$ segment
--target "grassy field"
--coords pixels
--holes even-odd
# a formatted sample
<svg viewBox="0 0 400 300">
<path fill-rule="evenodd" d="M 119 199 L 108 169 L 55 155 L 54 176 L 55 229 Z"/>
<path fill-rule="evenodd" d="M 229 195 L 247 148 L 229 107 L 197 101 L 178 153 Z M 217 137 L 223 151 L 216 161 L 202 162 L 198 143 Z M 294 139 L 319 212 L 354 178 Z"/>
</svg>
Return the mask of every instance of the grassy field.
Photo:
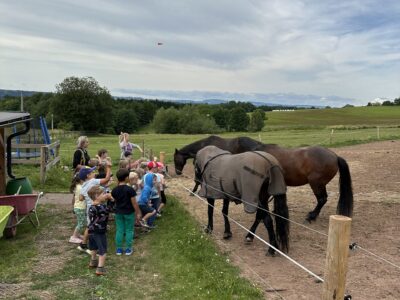
<svg viewBox="0 0 400 300">
<path fill-rule="evenodd" d="M 114 222 L 109 222 L 110 228 L 108 233 L 109 253 L 106 264 L 108 273 L 106 277 L 97 277 L 92 269 L 88 268 L 89 256 L 76 250 L 74 245 L 67 243 L 74 221 L 72 213 L 66 213 L 65 208 L 47 204 L 40 207 L 39 215 L 42 224 L 39 230 L 35 230 L 29 223 L 19 226 L 16 238 L 10 240 L 0 239 L 0 284 L 6 284 L 13 287 L 14 292 L 7 295 L 4 299 L 182 299 L 262 299 L 262 292 L 249 282 L 239 276 L 239 270 L 227 262 L 227 255 L 220 253 L 210 238 L 202 233 L 199 224 L 192 219 L 177 199 L 169 197 L 168 209 L 157 223 L 157 228 L 148 233 L 137 233 L 134 244 L 135 252 L 131 257 L 115 255 L 114 235 L 115 231 Z"/>
<path fill-rule="evenodd" d="M 352 107 L 342 108 L 320 109 L 313 109 L 290 111 L 282 111 L 268 112 L 267 115 L 268 119 L 267 126 L 277 126 L 281 127 L 300 126 L 306 127 L 321 126 L 376 126 L 400 126 L 400 106 L 371 106 L 369 107 Z"/>
</svg>

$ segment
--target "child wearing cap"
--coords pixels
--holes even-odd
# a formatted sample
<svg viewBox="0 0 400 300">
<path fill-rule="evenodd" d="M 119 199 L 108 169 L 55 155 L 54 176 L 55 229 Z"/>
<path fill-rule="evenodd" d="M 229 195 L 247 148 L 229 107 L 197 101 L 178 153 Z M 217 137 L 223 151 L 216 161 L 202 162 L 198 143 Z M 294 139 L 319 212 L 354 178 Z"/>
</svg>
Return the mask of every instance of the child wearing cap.
<svg viewBox="0 0 400 300">
<path fill-rule="evenodd" d="M 84 231 L 87 225 L 86 210 L 86 203 L 80 199 L 80 192 L 82 184 L 77 172 L 73 177 L 70 188 L 70 192 L 73 193 L 72 202 L 73 207 L 73 211 L 77 221 L 77 224 L 72 235 L 69 240 L 70 243 L 75 243 L 79 244 L 82 242 L 81 235 Z"/>
<path fill-rule="evenodd" d="M 125 236 L 125 255 L 131 255 L 133 251 L 132 244 L 134 236 L 134 231 L 135 217 L 140 220 L 142 215 L 136 200 L 136 191 L 130 186 L 126 184 L 129 182 L 129 173 L 128 169 L 119 169 L 116 174 L 118 181 L 118 186 L 113 189 L 111 193 L 115 200 L 116 206 L 115 211 L 116 233 L 115 239 L 116 243 L 116 254 L 121 256 L 123 252 L 123 241 Z"/>
<path fill-rule="evenodd" d="M 105 275 L 105 262 L 107 250 L 107 240 L 106 236 L 108 217 L 109 213 L 112 209 L 110 205 L 105 202 L 114 200 L 109 193 L 104 193 L 103 189 L 99 186 L 92 186 L 88 192 L 88 197 L 92 200 L 92 204 L 89 209 L 88 213 L 89 225 L 88 223 L 89 241 L 89 249 L 91 252 L 91 257 L 89 265 L 90 268 L 96 268 L 96 275 Z M 97 255 L 99 256 L 97 261 Z"/>
<path fill-rule="evenodd" d="M 90 167 L 84 167 L 80 169 L 78 177 L 83 181 L 82 186 L 80 192 L 80 199 L 86 202 L 87 214 L 88 216 L 88 211 L 93 202 L 91 198 L 89 197 L 88 192 L 91 188 L 95 186 L 106 185 L 109 181 L 111 177 L 111 163 L 107 161 L 106 168 L 106 177 L 101 179 L 96 179 L 94 171 L 96 170 L 96 167 L 88 168 Z M 88 230 L 86 229 L 83 236 L 82 243 L 78 246 L 78 250 L 89 253 L 87 246 L 88 234 Z"/>
<path fill-rule="evenodd" d="M 157 173 L 158 171 L 158 163 L 155 161 L 149 161 L 147 165 L 149 172 L 143 176 L 145 181 L 147 176 L 152 173 L 156 179 L 152 189 L 152 193 L 150 197 L 151 202 L 152 206 L 156 211 L 158 215 L 158 216 L 162 216 L 159 213 L 160 198 L 160 194 L 161 176 Z M 152 226 L 155 219 L 155 218 L 150 218 L 148 223 Z"/>
<path fill-rule="evenodd" d="M 148 220 L 156 215 L 156 210 L 151 206 L 150 201 L 153 186 L 156 179 L 154 174 L 150 173 L 148 173 L 143 179 L 144 183 L 144 187 L 142 191 L 138 200 L 139 207 L 141 211 L 143 216 L 143 220 L 140 220 L 140 224 L 144 227 L 151 228 L 152 226 L 148 224 Z"/>
</svg>

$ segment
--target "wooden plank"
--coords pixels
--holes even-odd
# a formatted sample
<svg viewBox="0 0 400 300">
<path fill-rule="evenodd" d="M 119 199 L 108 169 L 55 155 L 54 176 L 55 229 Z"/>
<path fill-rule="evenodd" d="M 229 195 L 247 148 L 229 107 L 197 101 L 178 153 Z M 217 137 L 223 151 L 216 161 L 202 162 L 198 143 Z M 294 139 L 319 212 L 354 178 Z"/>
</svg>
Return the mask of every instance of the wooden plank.
<svg viewBox="0 0 400 300">
<path fill-rule="evenodd" d="M 46 155 L 46 147 L 44 146 L 40 148 L 41 155 L 40 168 L 40 181 L 43 185 L 45 183 L 46 171 L 46 163 L 45 159 Z"/>
<path fill-rule="evenodd" d="M 347 270 L 348 257 L 351 225 L 351 218 L 338 215 L 331 215 L 329 221 L 329 226 L 327 250 L 326 256 L 325 271 L 323 290 L 322 300 L 335 300 L 344 299 L 345 286 Z"/>
<path fill-rule="evenodd" d="M 40 164 L 40 160 L 30 159 L 13 159 L 12 162 L 12 164 L 23 164 L 38 165 Z"/>
<path fill-rule="evenodd" d="M 50 170 L 52 166 L 53 166 L 60 162 L 60 157 L 56 157 L 54 160 L 47 164 L 46 169 L 46 171 Z"/>
<path fill-rule="evenodd" d="M 43 146 L 46 146 L 46 144 L 18 144 L 12 143 L 12 149 L 39 149 Z"/>
</svg>

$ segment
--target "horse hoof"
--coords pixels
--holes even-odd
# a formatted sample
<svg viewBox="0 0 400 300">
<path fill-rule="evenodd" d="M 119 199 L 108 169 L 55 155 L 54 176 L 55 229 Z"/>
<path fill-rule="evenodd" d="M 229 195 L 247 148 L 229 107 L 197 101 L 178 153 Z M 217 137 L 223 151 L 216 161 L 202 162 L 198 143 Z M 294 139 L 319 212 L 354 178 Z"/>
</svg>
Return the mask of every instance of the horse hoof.
<svg viewBox="0 0 400 300">
<path fill-rule="evenodd" d="M 211 229 L 207 227 L 205 227 L 204 230 L 205 233 L 210 234 L 212 233 L 212 229 Z"/>
<path fill-rule="evenodd" d="M 249 237 L 246 237 L 245 240 L 245 244 L 251 244 L 253 242 L 253 238 Z"/>
<path fill-rule="evenodd" d="M 226 240 L 231 239 L 232 235 L 232 233 L 224 233 L 223 238 L 224 239 Z"/>
<path fill-rule="evenodd" d="M 276 255 L 276 254 L 275 250 L 271 249 L 270 249 L 266 252 L 266 256 L 275 257 Z"/>
</svg>

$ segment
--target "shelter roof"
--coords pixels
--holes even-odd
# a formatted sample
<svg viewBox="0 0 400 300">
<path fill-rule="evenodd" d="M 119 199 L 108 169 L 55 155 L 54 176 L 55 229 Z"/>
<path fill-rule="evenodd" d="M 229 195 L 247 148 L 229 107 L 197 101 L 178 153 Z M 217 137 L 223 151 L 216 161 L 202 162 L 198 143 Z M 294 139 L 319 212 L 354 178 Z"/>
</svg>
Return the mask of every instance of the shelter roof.
<svg viewBox="0 0 400 300">
<path fill-rule="evenodd" d="M 0 128 L 5 127 L 12 126 L 12 125 L 28 121 L 31 119 L 30 113 L 20 112 L 0 112 Z"/>
</svg>

